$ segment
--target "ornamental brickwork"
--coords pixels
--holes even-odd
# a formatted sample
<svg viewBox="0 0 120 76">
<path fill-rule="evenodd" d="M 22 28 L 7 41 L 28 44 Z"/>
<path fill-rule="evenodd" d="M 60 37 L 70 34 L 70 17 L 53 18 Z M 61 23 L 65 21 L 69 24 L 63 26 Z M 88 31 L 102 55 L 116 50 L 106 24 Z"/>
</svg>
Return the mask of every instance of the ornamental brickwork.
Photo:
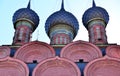
<svg viewBox="0 0 120 76">
<path fill-rule="evenodd" d="M 27 7 L 28 8 L 24 8 L 17 10 L 13 16 L 13 22 L 15 30 L 15 32 L 12 45 L 4 45 L 0 46 L 0 76 L 120 76 L 120 45 L 115 44 L 111 44 L 107 42 L 106 30 L 105 29 L 109 20 L 109 16 L 107 12 L 104 8 L 96 6 L 95 2 L 93 1 L 93 6 L 84 12 L 82 20 L 83 20 L 83 24 L 86 28 L 88 30 L 89 36 L 89 41 L 85 41 L 81 40 L 74 41 L 72 40 L 76 37 L 79 27 L 79 26 L 78 22 L 76 18 L 72 13 L 68 12 L 64 9 L 64 1 L 62 0 L 61 9 L 58 11 L 49 16 L 45 24 L 45 30 L 47 34 L 50 39 L 50 43 L 46 43 L 41 41 L 30 41 L 31 35 L 35 30 L 38 26 L 39 22 L 39 18 L 37 14 L 30 8 L 30 0 Z"/>
<path fill-rule="evenodd" d="M 89 42 L 93 43 L 94 44 L 107 44 L 108 42 L 107 43 L 107 38 L 105 29 L 105 25 L 101 20 L 98 20 L 90 22 L 88 27 L 89 37 Z"/>
<path fill-rule="evenodd" d="M 15 34 L 13 40 L 13 45 L 22 45 L 29 42 L 31 37 L 32 32 L 30 28 L 29 27 L 24 25 L 21 25 L 17 27 L 15 31 Z"/>
</svg>

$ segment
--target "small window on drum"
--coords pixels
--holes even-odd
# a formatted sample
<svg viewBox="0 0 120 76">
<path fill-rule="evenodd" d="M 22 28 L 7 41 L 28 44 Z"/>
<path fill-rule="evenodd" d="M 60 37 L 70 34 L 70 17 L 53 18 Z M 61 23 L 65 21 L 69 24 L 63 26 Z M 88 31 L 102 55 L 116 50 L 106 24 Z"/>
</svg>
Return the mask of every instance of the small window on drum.
<svg viewBox="0 0 120 76">
<path fill-rule="evenodd" d="M 98 41 L 102 41 L 102 39 L 100 38 L 98 38 Z"/>
<path fill-rule="evenodd" d="M 23 40 L 18 40 L 18 42 L 21 42 Z"/>
</svg>

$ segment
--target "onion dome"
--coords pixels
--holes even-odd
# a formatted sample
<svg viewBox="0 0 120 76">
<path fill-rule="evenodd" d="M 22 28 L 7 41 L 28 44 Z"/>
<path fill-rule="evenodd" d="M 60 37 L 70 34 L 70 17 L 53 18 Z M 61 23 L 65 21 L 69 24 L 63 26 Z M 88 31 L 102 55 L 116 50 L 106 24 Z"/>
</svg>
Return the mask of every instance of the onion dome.
<svg viewBox="0 0 120 76">
<path fill-rule="evenodd" d="M 33 31 L 36 29 L 39 23 L 39 17 L 36 12 L 35 12 L 31 9 L 30 8 L 30 0 L 27 7 L 28 8 L 22 8 L 16 11 L 13 16 L 13 20 L 14 28 L 16 28 L 15 23 L 16 25 L 16 22 L 23 20 L 29 21 L 29 22 L 33 24 Z"/>
<path fill-rule="evenodd" d="M 56 24 L 66 24 L 72 27 L 74 30 L 75 36 L 77 34 L 79 27 L 78 21 L 77 20 L 73 14 L 69 12 L 67 12 L 64 8 L 64 2 L 62 1 L 61 9 L 58 11 L 49 16 L 47 20 L 46 21 L 45 26 L 45 30 L 48 35 L 49 32 L 51 27 Z"/>
<path fill-rule="evenodd" d="M 88 28 L 88 26 L 87 26 L 89 22 L 95 19 L 103 20 L 105 23 L 106 24 L 107 24 L 109 20 L 109 16 L 107 12 L 104 8 L 100 7 L 97 7 L 94 1 L 94 0 L 93 1 L 93 6 L 87 10 L 85 12 L 83 15 L 83 16 L 82 20 L 85 27 Z"/>
</svg>

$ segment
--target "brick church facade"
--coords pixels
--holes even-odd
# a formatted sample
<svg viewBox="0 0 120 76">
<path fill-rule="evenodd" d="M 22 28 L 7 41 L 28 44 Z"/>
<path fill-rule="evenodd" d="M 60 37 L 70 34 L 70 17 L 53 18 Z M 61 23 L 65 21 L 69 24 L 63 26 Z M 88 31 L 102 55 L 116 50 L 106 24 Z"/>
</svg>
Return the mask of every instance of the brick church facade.
<svg viewBox="0 0 120 76">
<path fill-rule="evenodd" d="M 0 46 L 0 76 L 120 76 L 120 45 L 114 44 L 109 44 L 107 40 L 106 29 L 106 27 L 109 21 L 109 16 L 108 12 L 104 8 L 97 6 L 96 5 L 94 0 L 93 1 L 93 6 L 88 9 L 84 12 L 82 19 L 83 24 L 88 31 L 89 35 L 89 41 L 77 40 L 79 41 L 73 41 L 77 34 L 79 29 L 79 25 L 78 21 L 75 16 L 71 13 L 65 10 L 64 5 L 64 1 L 62 0 L 61 6 L 60 10 L 55 12 L 48 17 L 45 24 L 45 30 L 50 40 L 50 43 L 46 43 L 41 41 L 35 40 L 37 41 L 30 41 L 32 33 L 35 31 L 39 24 L 40 19 L 36 12 L 30 8 L 30 6 L 31 2 L 29 1 L 27 8 L 23 8 L 19 9 L 14 13 L 13 18 L 13 22 L 15 31 L 13 39 L 13 43 L 10 45 L 4 45 Z"/>
</svg>

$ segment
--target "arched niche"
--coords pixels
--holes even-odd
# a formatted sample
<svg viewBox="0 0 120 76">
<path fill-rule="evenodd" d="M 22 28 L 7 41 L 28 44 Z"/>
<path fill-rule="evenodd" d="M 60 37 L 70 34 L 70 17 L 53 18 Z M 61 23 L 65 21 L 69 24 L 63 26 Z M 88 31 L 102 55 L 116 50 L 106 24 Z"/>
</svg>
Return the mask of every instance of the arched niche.
<svg viewBox="0 0 120 76">
<path fill-rule="evenodd" d="M 0 76 L 29 76 L 29 70 L 26 64 L 23 62 L 17 59 L 12 58 L 8 57 L 1 59 L 0 60 Z"/>
<path fill-rule="evenodd" d="M 106 55 L 111 57 L 120 59 L 120 45 L 110 45 L 112 46 L 108 46 L 106 49 Z"/>
<path fill-rule="evenodd" d="M 96 59 L 92 61 L 87 64 L 84 70 L 84 76 L 120 76 L 120 60 L 115 58 L 110 58 L 112 57 L 104 56 L 106 57 Z"/>
<path fill-rule="evenodd" d="M 16 52 L 14 57 L 27 63 L 40 62 L 45 59 L 52 57 L 55 57 L 55 52 L 53 48 L 48 44 L 43 42 L 35 41 L 28 43 L 19 48 Z"/>
<path fill-rule="evenodd" d="M 78 62 L 82 61 L 85 62 L 89 62 L 97 58 L 103 57 L 102 56 L 102 54 L 99 48 L 93 44 L 85 41 L 77 41 L 73 42 L 65 46 L 61 51 L 60 56 L 66 58 L 67 58 L 73 61 L 74 62 Z"/>
<path fill-rule="evenodd" d="M 7 46 L 0 46 L 0 59 L 10 56 L 10 48 Z"/>
<path fill-rule="evenodd" d="M 55 58 L 50 58 L 43 61 L 37 65 L 33 71 L 33 75 L 31 76 L 81 76 L 81 73 L 79 69 L 75 63 L 70 61 L 70 60 L 63 58 L 57 57 L 53 57 Z"/>
</svg>

